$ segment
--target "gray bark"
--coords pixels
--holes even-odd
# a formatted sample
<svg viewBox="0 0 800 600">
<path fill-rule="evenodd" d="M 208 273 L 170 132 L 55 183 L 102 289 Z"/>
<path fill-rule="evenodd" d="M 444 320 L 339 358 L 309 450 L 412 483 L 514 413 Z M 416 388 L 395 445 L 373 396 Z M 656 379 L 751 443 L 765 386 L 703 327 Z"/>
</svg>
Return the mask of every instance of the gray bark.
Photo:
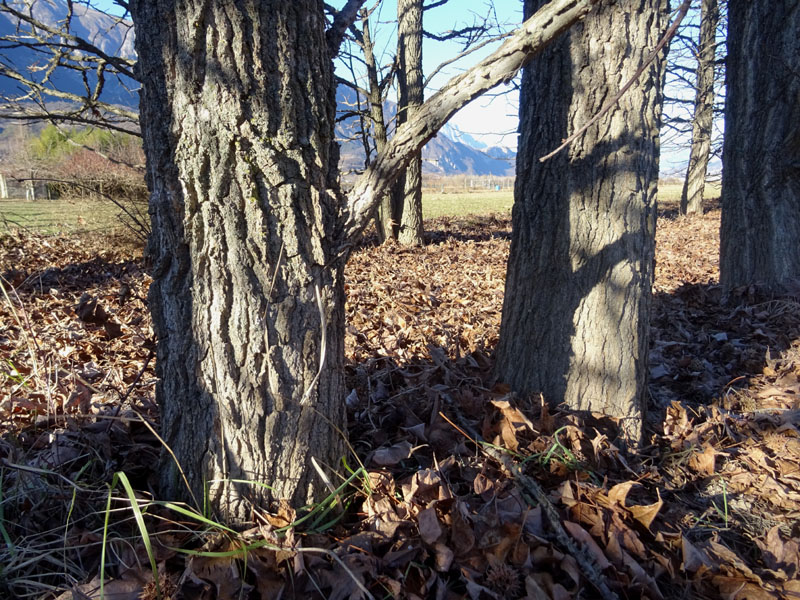
<svg viewBox="0 0 800 600">
<path fill-rule="evenodd" d="M 423 5 L 422 0 L 398 0 L 398 57 L 399 61 L 398 80 L 399 97 L 398 106 L 398 126 L 410 120 L 415 119 L 416 113 L 422 105 L 424 97 L 422 65 Z M 401 214 L 398 240 L 401 244 L 409 246 L 422 246 L 424 241 L 422 206 L 422 163 L 421 152 L 416 152 L 411 159 L 399 184 L 402 192 L 399 209 Z"/>
<path fill-rule="evenodd" d="M 371 37 L 368 14 L 362 20 L 362 38 L 361 43 L 367 69 L 368 85 L 368 100 L 370 104 L 370 113 L 373 130 L 376 152 L 381 153 L 385 149 L 388 139 L 383 106 L 383 98 L 378 77 L 377 65 L 374 54 L 374 44 Z M 381 199 L 375 220 L 379 241 L 382 243 L 397 236 L 397 217 L 393 208 L 392 194 L 387 194 Z"/>
<path fill-rule="evenodd" d="M 247 1 L 249 14 L 229 4 L 185 1 L 178 9 L 174 2 L 145 0 L 131 3 L 137 30 L 138 69 L 145 83 L 140 108 L 147 156 L 153 232 L 150 250 L 154 263 L 150 300 L 158 343 L 158 397 L 162 413 L 162 436 L 181 464 L 195 500 L 205 497 L 224 519 L 247 520 L 254 506 L 266 505 L 274 498 L 286 498 L 301 504 L 320 496 L 320 482 L 309 460 L 331 465 L 344 456 L 344 443 L 335 427 L 344 430 L 343 338 L 344 334 L 342 264 L 324 241 L 335 236 L 337 200 L 328 190 L 335 161 L 332 150 L 335 113 L 333 75 L 324 35 L 324 18 L 316 2 L 305 2 L 307 10 L 297 10 L 297 3 Z M 167 497 L 187 497 L 182 477 L 171 456 L 165 454 L 160 474 L 162 491 Z M 255 485 L 230 482 L 233 478 L 272 485 L 274 492 Z"/>
<path fill-rule="evenodd" d="M 682 192 L 680 207 L 681 214 L 703 214 L 703 197 L 710 152 L 713 121 L 715 56 L 716 48 L 716 31 L 719 20 L 718 0 L 702 0 L 701 9 L 700 36 L 697 59 L 696 82 L 696 91 L 692 129 L 692 137 L 689 162 Z"/>
<path fill-rule="evenodd" d="M 219 519 L 236 522 L 250 519 L 253 509 L 286 497 L 296 505 L 319 499 L 323 488 L 311 461 L 334 468 L 344 453 L 344 403 L 343 370 L 344 309 L 343 264 L 352 245 L 401 170 L 460 106 L 511 76 L 566 28 L 587 14 L 594 0 L 554 0 L 490 57 L 444 86 L 390 141 L 345 199 L 336 187 L 335 89 L 330 51 L 325 42 L 323 6 L 318 0 L 243 0 L 232 4 L 201 0 L 131 0 L 138 51 L 137 75 L 142 83 L 140 114 L 146 156 L 152 230 L 149 250 L 154 262 L 150 301 L 157 338 L 157 397 L 162 413 L 162 435 L 172 454 L 165 452 L 160 473 L 162 496 L 207 504 Z"/>
<path fill-rule="evenodd" d="M 519 393 L 542 393 L 548 402 L 620 418 L 624 438 L 634 444 L 640 439 L 646 381 L 649 310 L 653 267 L 663 62 L 655 61 L 615 107 L 565 150 L 543 163 L 537 160 L 586 123 L 626 83 L 658 41 L 665 24 L 667 0 L 639 0 L 624 11 L 605 5 L 571 30 L 524 71 L 520 107 L 521 121 L 511 245 L 496 369 L 499 377 Z M 543 4 L 543 0 L 527 0 L 526 15 Z"/>
<path fill-rule="evenodd" d="M 720 270 L 721 281 L 726 290 L 759 282 L 776 291 L 800 277 L 800 253 L 796 250 L 800 232 L 800 35 L 800 4 L 795 0 L 776 0 L 772 2 L 753 2 L 745 0 L 730 0 L 728 10 L 728 57 L 726 65 L 726 97 L 723 166 Z"/>
</svg>

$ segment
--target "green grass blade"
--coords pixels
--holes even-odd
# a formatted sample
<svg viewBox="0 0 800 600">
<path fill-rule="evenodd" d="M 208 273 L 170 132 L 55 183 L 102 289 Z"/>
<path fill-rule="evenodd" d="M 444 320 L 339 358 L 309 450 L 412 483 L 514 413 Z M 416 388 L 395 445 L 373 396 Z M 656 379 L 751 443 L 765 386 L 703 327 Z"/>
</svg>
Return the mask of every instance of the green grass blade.
<svg viewBox="0 0 800 600">
<path fill-rule="evenodd" d="M 105 513 L 101 550 L 100 573 L 100 599 L 103 600 L 105 598 L 104 593 L 105 567 L 106 554 L 108 531 L 111 509 L 111 503 L 113 490 L 113 486 L 116 482 L 116 476 L 108 490 L 108 495 Z"/>
<path fill-rule="evenodd" d="M 199 514 L 196 512 L 174 503 L 161 501 L 155 501 L 154 503 L 174 511 L 198 522 L 209 526 L 213 528 L 225 531 L 232 534 L 236 534 L 236 531 L 209 519 L 204 516 Z"/>
<path fill-rule="evenodd" d="M 146 527 L 141 509 L 132 487 L 125 473 L 121 471 L 115 474 L 114 479 L 114 483 L 118 480 L 122 485 L 130 502 L 133 513 L 142 538 L 151 567 L 155 583 L 157 598 L 162 599 L 158 572 L 149 533 Z"/>
</svg>

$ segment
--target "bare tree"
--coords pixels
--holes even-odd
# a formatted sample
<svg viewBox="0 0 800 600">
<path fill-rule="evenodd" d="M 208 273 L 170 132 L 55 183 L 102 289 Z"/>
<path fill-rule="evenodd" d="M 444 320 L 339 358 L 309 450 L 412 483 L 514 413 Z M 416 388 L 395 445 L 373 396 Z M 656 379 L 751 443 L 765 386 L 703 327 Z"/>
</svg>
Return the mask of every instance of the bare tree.
<svg viewBox="0 0 800 600">
<path fill-rule="evenodd" d="M 110 129 L 138 135 L 138 113 L 124 106 L 119 97 L 108 93 L 108 82 L 114 80 L 124 89 L 138 87 L 134 57 L 130 56 L 133 24 L 121 17 L 110 16 L 93 9 L 88 3 L 72 2 L 62 4 L 64 12 L 56 19 L 46 19 L 53 7 L 39 1 L 3 0 L 0 4 L 0 14 L 16 25 L 15 31 L 0 37 L 0 77 L 15 83 L 14 90 L 0 95 L 0 116 L 5 119 L 28 120 L 46 119 L 54 123 L 63 122 L 97 125 Z M 96 27 L 94 38 L 101 40 L 110 35 L 115 45 L 108 49 L 100 42 L 76 35 L 74 25 L 79 17 L 85 17 L 88 13 Z M 40 59 L 31 64 L 16 64 L 15 57 L 33 55 Z"/>
<path fill-rule="evenodd" d="M 450 0 L 442 0 L 425 5 L 421 0 L 400 0 L 397 13 L 397 53 L 380 65 L 375 52 L 376 35 L 369 20 L 380 21 L 380 9 L 384 7 L 382 0 L 378 0 L 369 8 L 361 11 L 361 28 L 351 27 L 351 36 L 358 49 L 358 55 L 345 47 L 339 61 L 347 64 L 351 80 L 339 79 L 339 83 L 357 92 L 356 104 L 360 104 L 362 96 L 366 100 L 367 111 L 357 115 L 361 120 L 361 129 L 353 134 L 359 136 L 364 147 L 366 166 L 370 164 L 373 154 L 380 151 L 385 143 L 384 136 L 410 118 L 415 106 L 419 106 L 423 101 L 425 87 L 432 76 L 448 65 L 493 42 L 498 42 L 507 35 L 491 9 L 484 15 L 472 13 L 472 24 L 440 32 L 427 31 L 422 28 L 424 11 L 445 5 Z M 391 195 L 383 199 L 376 217 L 378 236 L 381 243 L 392 237 L 407 245 L 421 245 L 423 241 L 422 216 L 422 163 L 420 158 L 412 160 L 407 179 L 405 171 L 399 175 Z M 422 39 L 456 42 L 462 46 L 461 52 L 440 64 L 424 80 L 422 70 Z M 396 116 L 390 119 L 390 111 L 384 110 L 388 89 L 395 80 L 397 85 Z M 363 64 L 364 73 L 360 75 L 353 66 L 354 62 Z M 350 120 L 355 114 L 349 110 L 343 117 Z M 364 80 L 363 86 L 356 82 Z"/>
<path fill-rule="evenodd" d="M 680 210 L 681 214 L 702 214 L 704 189 L 710 155 L 714 110 L 714 84 L 716 49 L 716 36 L 719 19 L 719 12 L 717 0 L 702 0 L 701 7 L 699 44 L 697 48 L 696 90 L 692 123 L 692 131 L 690 157 L 681 197 Z"/>
<path fill-rule="evenodd" d="M 770 3 L 729 0 L 727 86 L 723 164 L 720 270 L 721 282 L 727 290 L 758 283 L 776 292 L 800 278 L 800 255 L 796 249 L 800 231 L 800 57 L 800 6 L 796 0 L 776 0 Z"/>
<path fill-rule="evenodd" d="M 423 20 L 423 0 L 398 0 L 397 6 L 398 16 L 398 108 L 397 121 L 398 127 L 404 123 L 415 118 L 415 114 L 423 102 L 424 94 L 422 62 Z M 422 217 L 422 159 L 421 150 L 414 154 L 398 182 L 398 197 L 400 218 L 398 240 L 402 245 L 419 246 L 424 244 Z"/>
<path fill-rule="evenodd" d="M 703 111 L 698 112 L 698 98 L 710 102 L 712 118 L 709 133 L 708 166 L 713 158 L 720 158 L 722 151 L 724 100 L 725 96 L 724 86 L 727 19 L 727 0 L 717 1 L 715 14 L 716 30 L 713 38 L 714 56 L 711 65 L 713 69 L 713 89 L 702 93 L 698 76 L 698 60 L 701 56 L 701 25 L 709 22 L 703 20 L 704 0 L 692 3 L 670 44 L 666 62 L 661 141 L 662 153 L 685 157 L 686 162 L 679 167 L 672 165 L 673 171 L 668 171 L 666 175 L 679 175 L 684 182 L 687 174 L 686 165 L 692 149 L 692 139 L 701 140 L 700 136 L 694 135 L 695 115 L 705 115 Z M 705 167 L 706 180 L 712 175 Z M 697 173 L 699 169 L 693 169 L 691 173 Z M 709 32 L 704 39 L 709 40 Z M 695 156 L 699 155 L 696 147 Z"/>
</svg>

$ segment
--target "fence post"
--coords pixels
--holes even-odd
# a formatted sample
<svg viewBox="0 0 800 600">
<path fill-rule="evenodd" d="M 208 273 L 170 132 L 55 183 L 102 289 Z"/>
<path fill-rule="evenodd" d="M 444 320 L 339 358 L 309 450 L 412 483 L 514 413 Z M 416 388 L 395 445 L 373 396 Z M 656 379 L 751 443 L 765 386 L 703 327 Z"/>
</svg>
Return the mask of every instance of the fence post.
<svg viewBox="0 0 800 600">
<path fill-rule="evenodd" d="M 4 198 L 2 199 L 8 198 L 8 192 L 6 180 L 5 176 L 2 174 L 0 174 L 0 198 Z"/>
</svg>

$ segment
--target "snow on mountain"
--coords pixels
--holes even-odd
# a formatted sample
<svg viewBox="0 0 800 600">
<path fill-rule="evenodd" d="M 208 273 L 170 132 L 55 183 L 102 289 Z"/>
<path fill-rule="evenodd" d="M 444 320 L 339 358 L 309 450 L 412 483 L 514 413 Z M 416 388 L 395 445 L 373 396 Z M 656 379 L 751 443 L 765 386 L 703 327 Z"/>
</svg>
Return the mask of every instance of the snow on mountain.
<svg viewBox="0 0 800 600">
<path fill-rule="evenodd" d="M 507 176 L 514 174 L 516 154 L 513 150 L 497 147 L 489 147 L 451 125 L 445 125 L 438 135 L 428 142 L 422 151 L 423 173 L 442 175 L 452 175 L 461 174 Z M 337 133 L 341 146 L 341 153 L 340 165 L 345 172 L 363 170 L 365 163 L 365 156 L 363 144 L 359 134 L 358 118 L 352 117 L 338 123 Z M 354 109 L 357 105 L 355 93 L 342 85 L 338 90 L 337 101 L 340 113 Z M 396 112 L 396 103 L 387 101 L 384 107 L 385 119 L 392 120 Z"/>
</svg>

